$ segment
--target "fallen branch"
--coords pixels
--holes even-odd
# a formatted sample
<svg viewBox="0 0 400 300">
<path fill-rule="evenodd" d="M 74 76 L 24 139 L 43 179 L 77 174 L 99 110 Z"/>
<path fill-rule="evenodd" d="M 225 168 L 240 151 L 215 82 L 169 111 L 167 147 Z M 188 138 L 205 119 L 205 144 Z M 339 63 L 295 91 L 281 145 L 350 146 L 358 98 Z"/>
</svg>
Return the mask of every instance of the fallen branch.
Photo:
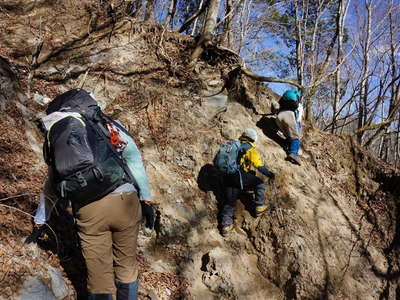
<svg viewBox="0 0 400 300">
<path fill-rule="evenodd" d="M 12 206 L 4 204 L 0 204 L 0 206 L 8 208 L 14 209 L 20 212 L 33 218 L 34 218 L 34 216 L 24 211 L 22 211 L 22 210 Z"/>
<path fill-rule="evenodd" d="M 4 198 L 0 199 L 0 202 L 5 201 L 11 199 L 19 198 L 25 196 L 30 196 L 35 194 L 27 193 L 25 194 L 21 194 L 17 195 Z"/>
<path fill-rule="evenodd" d="M 308 86 L 303 86 L 296 81 L 294 80 L 287 79 L 283 79 L 272 77 L 262 76 L 255 73 L 251 71 L 245 67 L 245 63 L 243 59 L 239 54 L 232 50 L 226 47 L 220 46 L 216 46 L 217 49 L 228 52 L 239 59 L 239 61 L 238 66 L 233 70 L 240 71 L 247 76 L 257 81 L 268 82 L 284 83 L 293 85 L 302 90 L 303 90 L 310 87 Z"/>
<path fill-rule="evenodd" d="M 267 82 L 286 83 L 295 86 L 300 89 L 304 89 L 305 87 L 300 84 L 296 81 L 292 80 L 275 78 L 273 77 L 269 77 L 258 75 L 249 70 L 242 67 L 240 67 L 242 72 L 247 76 L 248 76 L 253 79 L 259 81 Z"/>
</svg>

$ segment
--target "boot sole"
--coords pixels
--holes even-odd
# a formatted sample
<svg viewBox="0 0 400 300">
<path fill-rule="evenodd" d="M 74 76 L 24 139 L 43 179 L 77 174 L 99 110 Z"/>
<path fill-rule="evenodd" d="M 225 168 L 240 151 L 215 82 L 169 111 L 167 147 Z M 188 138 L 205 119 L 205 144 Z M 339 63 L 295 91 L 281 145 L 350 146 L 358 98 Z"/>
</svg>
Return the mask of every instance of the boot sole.
<svg viewBox="0 0 400 300">
<path fill-rule="evenodd" d="M 291 158 L 293 157 L 288 156 L 287 159 L 289 161 L 292 163 L 296 164 L 297 165 L 301 166 L 301 164 L 298 160 Z"/>
</svg>

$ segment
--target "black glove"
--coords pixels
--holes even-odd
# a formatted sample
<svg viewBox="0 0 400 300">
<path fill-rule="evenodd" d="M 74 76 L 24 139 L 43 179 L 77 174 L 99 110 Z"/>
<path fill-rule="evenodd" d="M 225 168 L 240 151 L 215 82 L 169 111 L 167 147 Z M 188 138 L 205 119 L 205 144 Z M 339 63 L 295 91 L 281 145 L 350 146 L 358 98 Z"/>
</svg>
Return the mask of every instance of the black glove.
<svg viewBox="0 0 400 300">
<path fill-rule="evenodd" d="M 275 180 L 275 174 L 274 173 L 270 171 L 268 175 L 267 175 L 271 180 Z"/>
<path fill-rule="evenodd" d="M 155 218 L 156 216 L 154 208 L 152 206 L 141 201 L 142 211 L 142 216 L 145 221 L 145 226 L 148 228 L 152 229 L 154 228 Z"/>
<path fill-rule="evenodd" d="M 46 228 L 46 225 L 43 225 L 39 227 L 34 227 L 34 228 L 31 234 L 25 239 L 24 243 L 26 244 L 33 243 L 37 243 L 38 239 L 41 237 L 44 232 Z"/>
</svg>

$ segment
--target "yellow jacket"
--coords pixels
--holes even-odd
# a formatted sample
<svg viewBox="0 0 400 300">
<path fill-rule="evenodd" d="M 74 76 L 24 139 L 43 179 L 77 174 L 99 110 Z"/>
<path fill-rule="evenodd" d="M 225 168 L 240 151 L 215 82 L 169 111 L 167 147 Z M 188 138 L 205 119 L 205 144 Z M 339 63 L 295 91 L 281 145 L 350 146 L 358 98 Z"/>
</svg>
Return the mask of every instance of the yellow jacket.
<svg viewBox="0 0 400 300">
<path fill-rule="evenodd" d="M 243 147 L 244 153 L 240 159 L 240 164 L 242 168 L 245 172 L 249 172 L 252 168 L 253 167 L 256 169 L 260 167 L 264 166 L 264 164 L 259 153 L 255 150 L 254 146 L 255 145 L 247 140 L 248 139 L 243 138 L 238 139 L 243 143 L 244 143 Z"/>
</svg>

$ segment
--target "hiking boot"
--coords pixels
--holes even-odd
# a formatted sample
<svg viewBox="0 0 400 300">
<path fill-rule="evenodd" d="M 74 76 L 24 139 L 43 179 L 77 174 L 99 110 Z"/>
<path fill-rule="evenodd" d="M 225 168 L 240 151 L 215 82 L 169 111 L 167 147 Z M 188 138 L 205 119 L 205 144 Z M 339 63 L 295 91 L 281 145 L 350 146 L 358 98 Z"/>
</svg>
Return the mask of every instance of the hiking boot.
<svg viewBox="0 0 400 300">
<path fill-rule="evenodd" d="M 231 232 L 233 231 L 234 227 L 234 225 L 232 224 L 230 225 L 229 225 L 222 227 L 221 231 L 221 235 L 225 237 L 226 236 Z"/>
<path fill-rule="evenodd" d="M 261 216 L 265 211 L 266 211 L 267 207 L 266 205 L 261 205 L 263 206 L 257 206 L 255 209 L 256 218 L 257 217 Z"/>
<path fill-rule="evenodd" d="M 287 158 L 289 161 L 300 166 L 301 165 L 301 161 L 298 155 L 296 155 L 292 153 L 290 153 Z"/>
</svg>

